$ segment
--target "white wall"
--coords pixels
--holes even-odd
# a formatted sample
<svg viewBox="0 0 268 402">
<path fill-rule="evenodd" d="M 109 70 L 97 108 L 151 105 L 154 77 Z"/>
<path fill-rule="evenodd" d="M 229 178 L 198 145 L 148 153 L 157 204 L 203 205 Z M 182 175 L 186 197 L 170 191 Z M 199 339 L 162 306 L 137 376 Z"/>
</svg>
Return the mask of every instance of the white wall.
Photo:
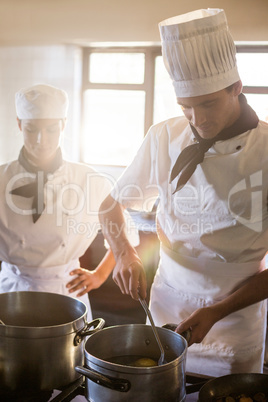
<svg viewBox="0 0 268 402">
<path fill-rule="evenodd" d="M 15 92 L 20 88 L 40 83 L 45 83 L 57 86 L 63 89 L 68 93 L 70 101 L 69 117 L 67 122 L 67 126 L 65 131 L 64 148 L 71 159 L 77 159 L 78 149 L 74 147 L 76 142 L 72 141 L 72 137 L 78 134 L 79 124 L 80 85 L 81 85 L 80 75 L 81 67 L 81 53 L 80 49 L 72 45 L 66 46 L 61 45 L 57 46 L 44 46 L 4 47 L 0 47 L 0 122 L 0 164 L 16 158 L 22 145 L 22 137 L 17 125 L 14 101 Z"/>
<path fill-rule="evenodd" d="M 71 43 L 119 41 L 159 41 L 158 23 L 165 18 L 202 8 L 221 8 L 225 9 L 231 31 L 236 41 L 249 40 L 268 40 L 267 32 L 268 0 L 263 0 L 0 0 L 0 44 L 9 45 Z"/>
</svg>

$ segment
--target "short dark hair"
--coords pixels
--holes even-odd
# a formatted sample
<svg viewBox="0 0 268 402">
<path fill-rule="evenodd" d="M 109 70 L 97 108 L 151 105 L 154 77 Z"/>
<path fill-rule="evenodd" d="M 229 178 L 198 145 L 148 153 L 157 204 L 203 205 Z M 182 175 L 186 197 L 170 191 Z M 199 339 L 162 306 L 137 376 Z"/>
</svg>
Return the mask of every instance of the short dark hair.
<svg viewBox="0 0 268 402">
<path fill-rule="evenodd" d="M 233 89 L 235 85 L 238 85 L 236 84 L 240 81 L 238 81 L 225 88 L 227 92 L 231 92 Z"/>
</svg>

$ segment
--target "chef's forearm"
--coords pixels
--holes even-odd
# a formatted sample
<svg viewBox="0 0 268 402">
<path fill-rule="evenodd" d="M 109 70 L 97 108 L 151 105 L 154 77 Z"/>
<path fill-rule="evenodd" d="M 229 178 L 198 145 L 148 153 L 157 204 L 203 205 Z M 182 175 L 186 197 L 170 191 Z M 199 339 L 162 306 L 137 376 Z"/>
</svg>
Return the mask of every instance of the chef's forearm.
<svg viewBox="0 0 268 402">
<path fill-rule="evenodd" d="M 264 270 L 248 279 L 246 283 L 230 295 L 223 300 L 209 307 L 209 308 L 213 310 L 217 317 L 217 321 L 221 319 L 232 313 L 247 307 L 268 298 L 268 270 Z"/>
<path fill-rule="evenodd" d="M 110 245 L 116 261 L 116 264 L 113 275 L 113 279 L 120 289 L 123 294 L 129 294 L 134 299 L 138 300 L 138 297 L 146 298 L 146 277 L 142 263 L 134 247 L 130 243 L 126 235 L 125 226 L 125 221 L 123 211 L 123 207 L 110 196 L 108 196 L 101 205 L 99 213 L 99 219 L 102 226 L 103 233 Z"/>
<path fill-rule="evenodd" d="M 115 260 L 111 249 L 109 249 L 106 253 L 103 258 L 99 264 L 96 268 L 96 271 L 103 282 L 105 282 L 108 277 L 113 270 L 115 265 Z"/>
<path fill-rule="evenodd" d="M 126 236 L 125 231 L 125 221 L 123 211 L 123 206 L 117 202 L 109 195 L 102 203 L 99 212 L 99 219 L 102 227 L 102 231 L 104 236 L 110 245 L 114 255 L 115 259 L 117 259 L 124 249 L 132 248 Z"/>
</svg>

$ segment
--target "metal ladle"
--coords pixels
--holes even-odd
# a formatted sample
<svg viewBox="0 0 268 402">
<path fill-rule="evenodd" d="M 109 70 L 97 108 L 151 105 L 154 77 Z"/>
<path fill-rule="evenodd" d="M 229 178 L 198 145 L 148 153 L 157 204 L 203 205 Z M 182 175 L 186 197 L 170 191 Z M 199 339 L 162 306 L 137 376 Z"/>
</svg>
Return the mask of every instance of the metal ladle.
<svg viewBox="0 0 268 402">
<path fill-rule="evenodd" d="M 145 300 L 139 297 L 140 304 L 141 304 L 146 314 L 149 319 L 153 332 L 159 347 L 161 353 L 160 357 L 158 361 L 158 366 L 162 365 L 166 363 L 164 349 L 159 337 L 158 333 L 153 320 L 151 313 Z"/>
</svg>

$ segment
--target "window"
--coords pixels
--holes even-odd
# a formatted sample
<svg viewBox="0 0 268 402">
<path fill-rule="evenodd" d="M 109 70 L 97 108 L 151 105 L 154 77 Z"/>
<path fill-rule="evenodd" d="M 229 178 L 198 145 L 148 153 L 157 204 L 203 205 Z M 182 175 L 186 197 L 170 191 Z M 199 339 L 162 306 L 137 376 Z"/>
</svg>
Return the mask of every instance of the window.
<svg viewBox="0 0 268 402">
<path fill-rule="evenodd" d="M 119 48 L 85 48 L 83 52 L 82 122 L 81 155 L 82 162 L 98 165 L 119 166 L 124 167 L 130 163 L 138 149 L 147 131 L 151 125 L 169 118 L 183 114 L 176 102 L 176 98 L 172 83 L 163 63 L 160 46 L 155 47 Z M 268 121 L 268 76 L 267 72 L 268 58 L 268 46 L 260 45 L 248 46 L 239 44 L 237 48 L 237 57 L 238 67 L 248 102 L 254 109 L 260 118 Z"/>
<path fill-rule="evenodd" d="M 122 49 L 86 49 L 84 53 L 84 62 L 83 97 L 82 102 L 83 106 L 81 156 L 83 162 L 99 165 L 125 166 L 130 163 L 138 149 L 148 128 L 152 123 L 152 111 L 154 80 L 154 48 Z"/>
<path fill-rule="evenodd" d="M 249 103 L 257 113 L 259 118 L 268 122 L 268 76 L 267 72 L 268 62 L 268 45 L 237 45 L 237 60 L 238 68 L 243 85 L 243 92 L 246 96 Z"/>
<path fill-rule="evenodd" d="M 167 119 L 171 117 L 179 116 L 183 116 L 183 113 L 181 109 L 177 104 L 175 92 L 173 86 L 172 81 L 164 65 L 163 60 L 161 54 L 155 58 L 155 76 L 154 99 L 153 124 L 154 124 Z"/>
</svg>

